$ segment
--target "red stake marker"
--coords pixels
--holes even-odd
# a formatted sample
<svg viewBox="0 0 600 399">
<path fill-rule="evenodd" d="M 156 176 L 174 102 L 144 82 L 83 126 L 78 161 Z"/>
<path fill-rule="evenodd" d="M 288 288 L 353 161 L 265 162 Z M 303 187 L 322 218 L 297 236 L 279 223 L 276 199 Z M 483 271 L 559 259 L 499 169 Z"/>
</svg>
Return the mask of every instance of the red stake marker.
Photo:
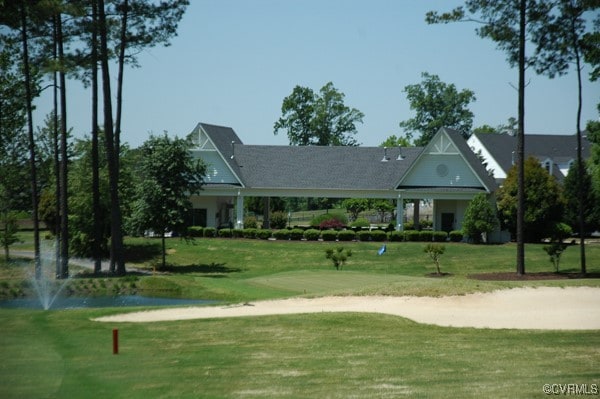
<svg viewBox="0 0 600 399">
<path fill-rule="evenodd" d="M 113 339 L 113 354 L 118 354 L 119 350 L 118 333 L 118 329 L 113 329 L 112 333 Z"/>
</svg>

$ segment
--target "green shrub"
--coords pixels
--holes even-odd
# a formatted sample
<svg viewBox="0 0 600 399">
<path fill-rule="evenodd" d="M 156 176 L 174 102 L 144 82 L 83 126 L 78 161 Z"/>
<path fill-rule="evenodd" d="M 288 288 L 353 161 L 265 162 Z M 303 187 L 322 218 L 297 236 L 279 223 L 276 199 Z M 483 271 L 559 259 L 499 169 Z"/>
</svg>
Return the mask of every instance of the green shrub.
<svg viewBox="0 0 600 399">
<path fill-rule="evenodd" d="M 387 240 L 388 236 L 386 232 L 382 230 L 374 230 L 372 231 L 371 232 L 371 240 L 373 241 L 382 242 Z"/>
<path fill-rule="evenodd" d="M 303 234 L 304 238 L 309 241 L 317 241 L 319 238 L 321 234 L 321 233 L 319 230 L 315 229 L 307 229 L 309 230 L 305 230 Z"/>
<path fill-rule="evenodd" d="M 334 230 L 325 230 L 321 232 L 321 236 L 324 242 L 325 241 L 335 241 L 337 238 L 338 232 Z"/>
<path fill-rule="evenodd" d="M 408 241 L 413 242 L 420 241 L 420 232 L 417 230 L 405 230 L 404 232 L 405 240 Z"/>
<path fill-rule="evenodd" d="M 288 220 L 287 216 L 284 212 L 278 211 L 271 213 L 269 222 L 272 229 L 283 229 L 287 226 Z"/>
<path fill-rule="evenodd" d="M 203 237 L 203 233 L 204 227 L 200 226 L 189 226 L 187 232 L 188 230 L 188 235 L 191 237 Z"/>
<path fill-rule="evenodd" d="M 256 234 L 256 238 L 265 240 L 270 238 L 272 235 L 272 231 L 268 229 L 257 229 Z"/>
<path fill-rule="evenodd" d="M 389 235 L 389 240 L 393 242 L 399 242 L 404 241 L 404 232 L 402 231 L 392 231 Z"/>
<path fill-rule="evenodd" d="M 290 236 L 290 231 L 286 229 L 281 229 L 283 230 L 277 230 L 273 231 L 273 237 L 277 239 L 278 240 L 289 240 Z"/>
<path fill-rule="evenodd" d="M 346 226 L 348 222 L 346 215 L 339 213 L 328 213 L 317 216 L 312 219 L 310 223 L 311 227 L 318 228 L 340 228 Z"/>
<path fill-rule="evenodd" d="M 242 234 L 244 238 L 247 238 L 252 239 L 256 238 L 257 229 L 255 228 L 244 228 Z"/>
<path fill-rule="evenodd" d="M 293 240 L 300 240 L 303 238 L 304 234 L 304 230 L 296 228 L 295 228 L 290 231 L 290 239 Z"/>
<path fill-rule="evenodd" d="M 234 229 L 225 228 L 223 229 L 218 230 L 218 236 L 222 238 L 231 238 L 233 235 L 232 230 Z"/>
<path fill-rule="evenodd" d="M 215 237 L 216 235 L 216 228 L 212 227 L 207 227 L 203 229 L 203 233 L 204 237 Z"/>
<path fill-rule="evenodd" d="M 561 222 L 555 224 L 552 230 L 551 239 L 551 241 L 559 241 L 561 242 L 566 239 L 572 236 L 573 232 L 573 229 L 567 224 Z"/>
<path fill-rule="evenodd" d="M 454 231 L 450 231 L 448 235 L 451 242 L 461 242 L 463 239 L 463 232 L 460 230 L 452 230 Z"/>
<path fill-rule="evenodd" d="M 235 238 L 242 238 L 244 230 L 242 229 L 233 229 L 232 232 L 232 237 Z"/>
<path fill-rule="evenodd" d="M 371 234 L 372 232 L 368 230 L 364 230 L 357 232 L 356 235 L 359 241 L 363 242 L 370 241 L 371 239 Z"/>
<path fill-rule="evenodd" d="M 350 230 L 343 230 L 338 232 L 338 240 L 341 241 L 353 241 L 355 238 L 356 234 L 354 231 Z"/>
<path fill-rule="evenodd" d="M 414 225 L 413 221 L 408 221 L 404 223 L 403 224 L 404 231 L 414 230 Z"/>
<path fill-rule="evenodd" d="M 429 230 L 421 230 L 419 233 L 419 241 L 428 242 L 433 241 L 433 231 Z"/>
<path fill-rule="evenodd" d="M 444 231 L 433 231 L 432 234 L 432 241 L 437 242 L 443 242 L 447 241 L 448 235 L 449 234 Z"/>
<path fill-rule="evenodd" d="M 249 217 L 244 218 L 244 228 L 252 229 L 256 229 L 258 227 L 258 223 L 256 217 L 252 216 L 247 216 Z"/>
<path fill-rule="evenodd" d="M 432 228 L 433 226 L 433 220 L 420 220 L 419 223 L 421 229 Z"/>
<path fill-rule="evenodd" d="M 349 225 L 352 227 L 361 227 L 359 228 L 365 227 L 369 227 L 370 225 L 370 223 L 368 219 L 364 218 L 358 218 Z"/>
<path fill-rule="evenodd" d="M 338 220 L 334 219 L 329 219 L 320 223 L 319 228 L 323 230 L 331 229 L 340 230 L 346 227 L 347 226 Z"/>
</svg>

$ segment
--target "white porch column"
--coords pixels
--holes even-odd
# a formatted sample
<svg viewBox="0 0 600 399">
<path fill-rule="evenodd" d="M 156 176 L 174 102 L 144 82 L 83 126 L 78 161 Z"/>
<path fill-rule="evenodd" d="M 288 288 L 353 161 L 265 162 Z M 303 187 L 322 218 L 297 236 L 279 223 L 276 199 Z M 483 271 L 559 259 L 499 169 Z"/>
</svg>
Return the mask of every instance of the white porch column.
<svg viewBox="0 0 600 399">
<path fill-rule="evenodd" d="M 404 213 L 404 204 L 401 195 L 398 195 L 397 201 L 396 216 L 396 230 L 399 231 L 403 231 L 404 229 L 403 225 Z"/>
<path fill-rule="evenodd" d="M 244 227 L 244 219 L 243 221 L 244 213 L 244 197 L 239 190 L 237 195 L 236 210 L 236 220 L 235 229 L 243 229 Z"/>
</svg>

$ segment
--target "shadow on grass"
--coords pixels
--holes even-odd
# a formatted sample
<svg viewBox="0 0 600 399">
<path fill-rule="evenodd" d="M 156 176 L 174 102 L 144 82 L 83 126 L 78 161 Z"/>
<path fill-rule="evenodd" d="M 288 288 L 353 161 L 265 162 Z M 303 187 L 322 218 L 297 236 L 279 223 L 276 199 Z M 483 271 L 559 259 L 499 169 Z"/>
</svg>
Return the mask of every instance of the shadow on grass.
<svg viewBox="0 0 600 399">
<path fill-rule="evenodd" d="M 167 265 L 158 269 L 162 272 L 169 272 L 175 274 L 200 273 L 207 274 L 218 274 L 222 275 L 242 271 L 239 268 L 229 267 L 225 264 L 217 263 L 212 263 L 210 264 L 202 264 L 180 265 Z"/>
<path fill-rule="evenodd" d="M 141 263 L 150 261 L 154 259 L 162 254 L 161 245 L 160 241 L 155 242 L 131 243 L 125 244 L 124 249 L 124 259 L 126 263 Z"/>
</svg>

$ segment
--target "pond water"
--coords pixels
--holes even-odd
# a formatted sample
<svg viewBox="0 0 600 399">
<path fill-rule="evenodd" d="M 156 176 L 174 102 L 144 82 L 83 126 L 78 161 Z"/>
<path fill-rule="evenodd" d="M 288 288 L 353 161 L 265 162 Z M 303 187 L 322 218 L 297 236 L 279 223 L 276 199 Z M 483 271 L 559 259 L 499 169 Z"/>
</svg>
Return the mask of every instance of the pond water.
<svg viewBox="0 0 600 399">
<path fill-rule="evenodd" d="M 216 303 L 219 301 L 209 300 L 185 299 L 171 298 L 151 297 L 136 295 L 131 295 L 127 296 L 118 296 L 110 297 L 106 296 L 96 297 L 58 297 L 52 304 L 50 310 L 67 309 L 91 308 L 114 307 L 156 306 L 208 305 Z M 13 308 L 44 309 L 38 298 L 17 298 L 8 300 L 0 300 L 0 308 Z"/>
</svg>

